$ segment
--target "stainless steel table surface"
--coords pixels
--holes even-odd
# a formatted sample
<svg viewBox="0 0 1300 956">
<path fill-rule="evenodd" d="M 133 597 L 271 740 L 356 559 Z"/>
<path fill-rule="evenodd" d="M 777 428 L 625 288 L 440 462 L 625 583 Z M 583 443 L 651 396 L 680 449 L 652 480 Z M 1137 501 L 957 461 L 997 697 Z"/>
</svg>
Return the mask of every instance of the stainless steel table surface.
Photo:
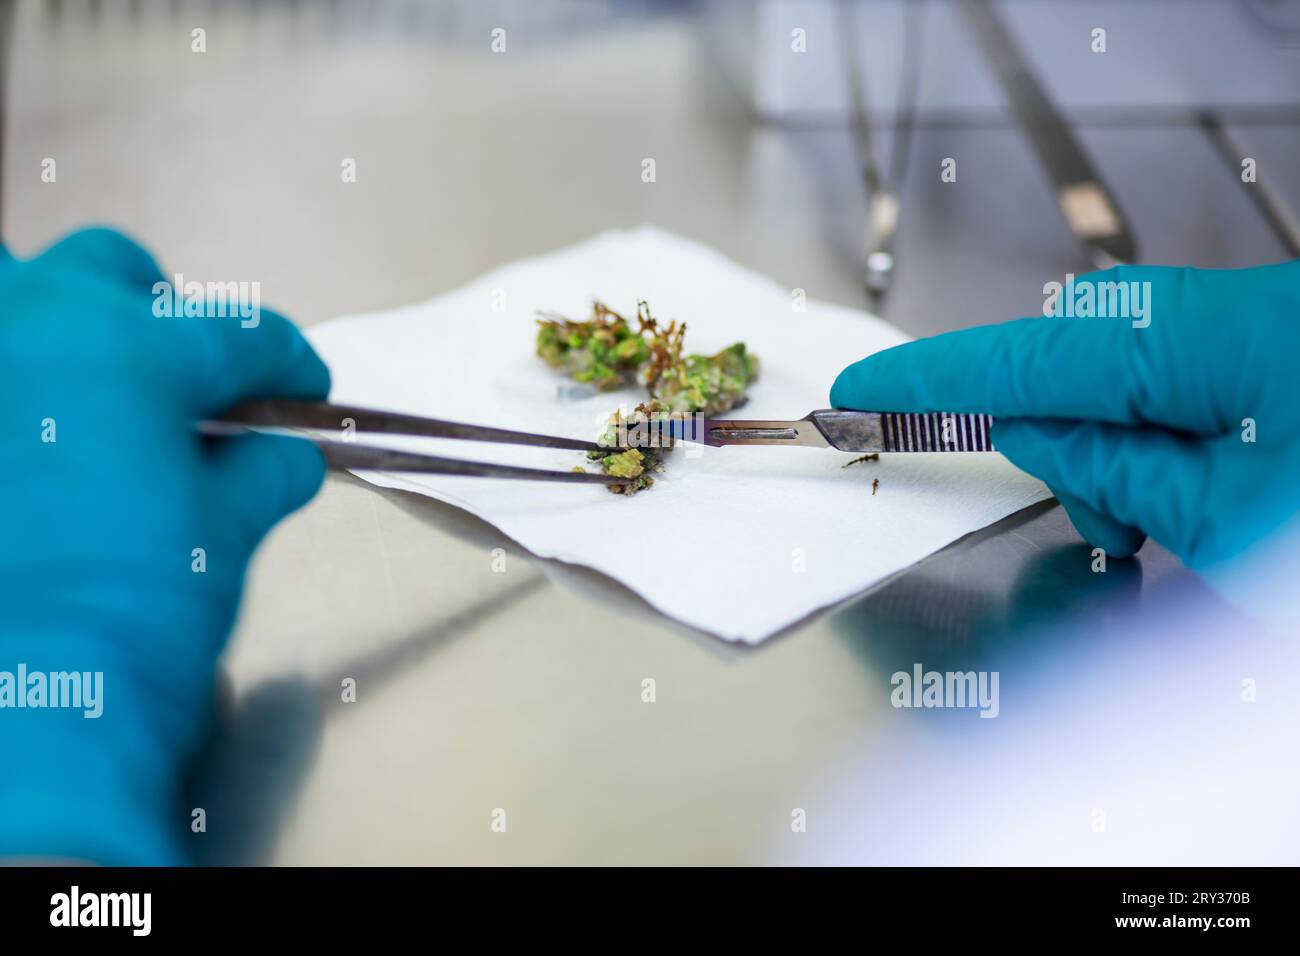
<svg viewBox="0 0 1300 956">
<path fill-rule="evenodd" d="M 243 611 L 224 663 L 223 717 L 195 784 L 210 830 L 195 842 L 203 862 L 352 863 L 1178 862 L 1295 861 L 1295 705 L 1277 699 L 1294 681 L 1294 658 L 1154 543 L 1099 575 L 1060 507 L 1045 503 L 949 547 L 906 573 L 749 651 L 668 622 L 607 578 L 534 558 L 485 523 L 440 503 L 331 475 L 318 499 L 273 532 L 253 562 Z M 452 4 L 370 19 L 365 5 L 19 5 L 8 100 L 3 226 L 14 251 L 29 254 L 68 229 L 93 220 L 122 227 L 157 253 L 167 273 L 260 280 L 263 299 L 304 324 L 429 298 L 513 258 L 556 249 L 609 227 L 651 222 L 702 241 L 810 296 L 864 307 L 859 275 L 865 205 L 847 129 L 757 125 L 722 81 L 687 15 L 511 20 L 507 54 L 491 55 L 479 20 L 459 25 Z M 1044 277 L 1090 268 L 1064 229 L 1025 141 L 1005 123 L 922 126 L 906 191 L 898 283 L 883 314 L 914 335 L 1036 313 Z M 1276 242 L 1196 129 L 1172 124 L 1080 129 L 1138 229 L 1147 260 L 1230 267 L 1282 258 Z M 1000 671 L 1001 716 L 892 709 L 889 674 L 913 666 Z M 1295 168 L 1300 129 L 1280 123 L 1244 129 L 1264 166 Z M 959 188 L 939 183 L 939 157 L 961 156 Z M 190 52 L 191 28 L 206 28 L 207 53 Z M 40 182 L 42 158 L 57 159 L 57 183 Z M 656 158 L 658 182 L 641 183 L 640 161 Z M 342 158 L 357 160 L 358 182 L 341 183 Z M 357 679 L 357 702 L 341 701 L 343 678 Z M 1259 679 L 1259 700 L 1242 703 L 1246 680 Z M 656 703 L 640 700 L 645 677 L 657 681 Z M 506 573 L 491 570 L 496 548 L 506 551 Z M 807 833 L 792 829 L 795 810 L 806 811 Z"/>
</svg>

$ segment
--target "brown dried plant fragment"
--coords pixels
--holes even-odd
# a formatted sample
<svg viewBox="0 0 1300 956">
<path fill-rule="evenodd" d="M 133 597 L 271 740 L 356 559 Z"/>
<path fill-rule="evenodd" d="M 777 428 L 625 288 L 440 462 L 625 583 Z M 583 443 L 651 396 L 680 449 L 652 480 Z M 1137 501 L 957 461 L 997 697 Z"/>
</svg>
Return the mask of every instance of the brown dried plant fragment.
<svg viewBox="0 0 1300 956">
<path fill-rule="evenodd" d="M 853 459 L 852 459 L 841 466 L 843 468 L 847 468 L 852 465 L 863 462 L 879 460 L 879 453 L 869 453 Z"/>
</svg>

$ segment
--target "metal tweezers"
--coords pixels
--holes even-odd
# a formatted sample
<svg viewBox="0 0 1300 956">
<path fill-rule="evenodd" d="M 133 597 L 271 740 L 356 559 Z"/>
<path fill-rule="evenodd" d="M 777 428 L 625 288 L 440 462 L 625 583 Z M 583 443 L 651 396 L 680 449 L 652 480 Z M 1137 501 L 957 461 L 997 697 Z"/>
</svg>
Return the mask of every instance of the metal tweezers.
<svg viewBox="0 0 1300 956">
<path fill-rule="evenodd" d="M 577 440 L 316 401 L 271 399 L 242 402 L 221 418 L 200 423 L 201 432 L 226 436 L 249 429 L 343 432 L 346 436 L 358 432 L 487 442 L 613 454 L 622 448 L 646 446 L 671 447 L 677 440 L 717 447 L 725 445 L 757 445 L 826 447 L 855 452 L 994 452 L 988 431 L 994 419 L 987 415 L 942 413 L 888 413 L 834 409 L 817 410 L 796 421 L 709 419 L 699 416 L 673 418 L 626 430 L 627 444 L 617 447 Z M 626 479 L 600 473 L 549 470 L 435 456 L 312 436 L 331 468 L 405 472 L 614 485 L 626 484 Z"/>
<path fill-rule="evenodd" d="M 590 442 L 426 418 L 412 415 L 315 401 L 272 399 L 241 402 L 220 419 L 200 423 L 200 430 L 208 434 L 230 434 L 252 429 L 331 431 L 350 435 L 357 432 L 450 439 L 599 452 L 609 455 L 620 450 Z M 549 470 L 441 457 L 356 443 L 349 440 L 333 440 L 309 436 L 322 451 L 330 468 L 404 472 L 613 485 L 626 484 L 627 480 L 600 473 Z"/>
</svg>

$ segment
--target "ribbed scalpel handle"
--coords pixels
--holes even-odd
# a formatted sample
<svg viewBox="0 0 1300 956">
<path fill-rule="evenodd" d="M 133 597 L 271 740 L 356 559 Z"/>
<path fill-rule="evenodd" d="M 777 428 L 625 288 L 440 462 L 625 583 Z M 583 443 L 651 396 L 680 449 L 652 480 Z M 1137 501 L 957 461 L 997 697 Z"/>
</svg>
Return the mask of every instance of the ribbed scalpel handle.
<svg viewBox="0 0 1300 956">
<path fill-rule="evenodd" d="M 883 450 L 889 452 L 986 452 L 996 450 L 988 435 L 994 418 L 988 415 L 945 413 L 881 413 Z"/>
<path fill-rule="evenodd" d="M 812 412 L 808 417 L 817 427 L 829 444 L 843 451 L 870 452 L 985 452 L 996 450 L 988 435 L 993 419 L 990 415 L 947 413 L 907 413 L 867 412 L 837 409 Z"/>
</svg>

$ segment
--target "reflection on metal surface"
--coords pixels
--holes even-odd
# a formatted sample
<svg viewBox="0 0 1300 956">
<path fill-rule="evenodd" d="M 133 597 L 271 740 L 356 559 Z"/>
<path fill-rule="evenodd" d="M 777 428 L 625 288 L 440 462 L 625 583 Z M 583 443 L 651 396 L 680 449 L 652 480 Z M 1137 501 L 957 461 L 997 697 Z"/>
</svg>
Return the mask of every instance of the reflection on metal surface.
<svg viewBox="0 0 1300 956">
<path fill-rule="evenodd" d="M 344 712 L 338 708 L 341 678 L 350 678 L 369 695 L 380 692 L 384 685 L 401 677 L 425 657 L 544 587 L 546 577 L 534 572 L 520 582 L 474 602 L 417 633 L 362 654 L 317 681 L 303 675 L 274 678 L 254 686 L 235 700 L 225 699 L 189 789 L 194 805 L 206 808 L 208 830 L 194 838 L 189 848 L 200 865 L 255 865 L 267 862 L 315 761 L 327 720 Z"/>
<path fill-rule="evenodd" d="M 1104 575 L 1090 572 L 1091 548 L 1081 543 L 1029 554 L 1005 589 L 987 590 L 987 582 L 959 569 L 923 566 L 844 609 L 834 619 L 835 627 L 873 669 L 884 674 L 922 662 L 941 670 L 963 670 L 985 666 L 1010 666 L 1013 653 L 1032 655 L 1036 642 L 1042 641 L 1043 633 L 1068 621 L 1103 631 L 1132 613 L 1142 588 L 1142 568 L 1140 560 L 1112 561 Z M 956 581 L 937 576 L 941 569 L 960 573 Z"/>
</svg>

